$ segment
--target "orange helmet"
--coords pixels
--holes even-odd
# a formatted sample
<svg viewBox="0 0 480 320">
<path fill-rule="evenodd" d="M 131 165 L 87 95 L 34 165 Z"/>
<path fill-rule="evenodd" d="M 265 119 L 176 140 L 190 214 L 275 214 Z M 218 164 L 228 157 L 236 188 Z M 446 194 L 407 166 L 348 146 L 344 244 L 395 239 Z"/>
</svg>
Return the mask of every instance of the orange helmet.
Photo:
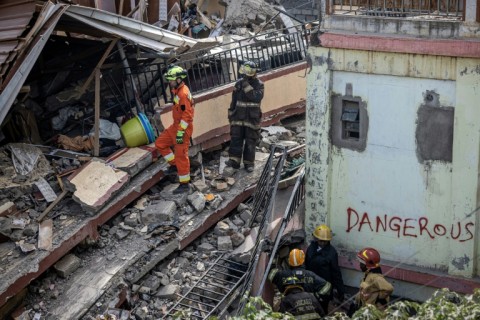
<svg viewBox="0 0 480 320">
<path fill-rule="evenodd" d="M 330 241 L 332 238 L 332 232 L 331 230 L 327 225 L 323 224 L 321 225 L 320 225 L 314 230 L 313 235 L 316 239 L 326 241 Z"/>
<path fill-rule="evenodd" d="M 289 265 L 293 267 L 297 267 L 303 265 L 305 260 L 305 253 L 300 249 L 294 249 L 290 251 L 289 258 L 289 262 L 288 260 Z"/>
<path fill-rule="evenodd" d="M 357 259 L 367 267 L 367 269 L 372 269 L 376 268 L 380 266 L 380 255 L 378 251 L 376 249 L 372 248 L 364 248 L 357 253 Z"/>
</svg>

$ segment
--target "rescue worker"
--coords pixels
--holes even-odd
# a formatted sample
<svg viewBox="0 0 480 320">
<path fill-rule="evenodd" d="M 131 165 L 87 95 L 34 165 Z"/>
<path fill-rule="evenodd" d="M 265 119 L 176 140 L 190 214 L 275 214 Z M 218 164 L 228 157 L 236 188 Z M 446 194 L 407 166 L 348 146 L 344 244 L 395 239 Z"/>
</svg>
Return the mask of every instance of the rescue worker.
<svg viewBox="0 0 480 320">
<path fill-rule="evenodd" d="M 323 224 L 314 229 L 313 236 L 315 238 L 307 248 L 305 265 L 307 270 L 311 271 L 332 284 L 337 293 L 337 298 L 341 303 L 344 299 L 345 290 L 342 276 L 340 268 L 338 264 L 338 254 L 335 248 L 330 243 L 332 236 L 332 230 L 327 226 Z M 322 307 L 327 315 L 329 303 L 333 298 L 333 290 L 331 290 L 329 297 L 321 301 Z"/>
<path fill-rule="evenodd" d="M 187 72 L 179 66 L 171 65 L 168 69 L 164 77 L 169 83 L 173 98 L 174 105 L 172 110 L 173 122 L 167 129 L 162 132 L 155 142 L 156 147 L 160 153 L 170 165 L 169 172 L 172 173 L 177 171 L 180 184 L 173 192 L 175 194 L 190 192 L 190 163 L 188 154 L 190 138 L 193 132 L 194 102 L 189 89 L 183 80 L 187 78 Z M 173 151 L 170 147 L 173 146 Z"/>
<path fill-rule="evenodd" d="M 280 303 L 279 311 L 283 313 L 287 312 L 293 315 L 298 320 L 310 320 L 321 319 L 323 315 L 323 311 L 321 306 L 312 293 L 304 292 L 304 290 L 298 279 L 294 277 L 290 277 L 285 281 L 286 286 L 283 294 L 284 296 Z"/>
<path fill-rule="evenodd" d="M 286 281 L 292 277 L 297 278 L 305 291 L 311 293 L 320 301 L 329 297 L 332 285 L 312 272 L 304 269 L 305 253 L 300 249 L 292 249 L 289 254 L 289 258 L 288 263 L 291 269 L 281 270 L 274 268 L 270 271 L 268 278 L 278 289 L 280 292 L 284 292 L 287 285 Z"/>
<path fill-rule="evenodd" d="M 257 66 L 255 62 L 251 61 L 247 61 L 239 68 L 239 73 L 243 74 L 243 78 L 238 80 L 235 84 L 232 95 L 232 99 L 228 113 L 228 117 L 230 124 L 230 134 L 231 138 L 229 152 L 229 159 L 226 163 L 226 165 L 235 169 L 239 169 L 242 157 L 245 169 L 249 172 L 253 172 L 254 168 L 256 144 L 260 137 L 260 127 L 262 114 L 260 105 L 264 95 L 264 84 L 256 77 L 257 71 Z"/>
<path fill-rule="evenodd" d="M 383 310 L 390 301 L 390 296 L 392 293 L 394 288 L 384 277 L 380 265 L 380 254 L 375 248 L 364 248 L 357 253 L 357 259 L 360 264 L 360 268 L 364 273 L 364 277 L 360 284 L 359 291 L 355 298 L 355 302 L 350 307 L 349 314 L 352 315 L 355 311 L 368 304 L 375 305 L 378 309 Z"/>
</svg>

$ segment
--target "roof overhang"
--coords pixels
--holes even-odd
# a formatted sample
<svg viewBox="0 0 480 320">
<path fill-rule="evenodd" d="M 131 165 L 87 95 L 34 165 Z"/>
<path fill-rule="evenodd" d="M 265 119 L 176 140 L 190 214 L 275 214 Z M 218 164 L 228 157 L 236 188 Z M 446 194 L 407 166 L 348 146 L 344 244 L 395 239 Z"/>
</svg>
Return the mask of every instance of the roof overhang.
<svg viewBox="0 0 480 320">
<path fill-rule="evenodd" d="M 36 24 L 41 24 L 32 42 L 20 49 L 14 64 L 6 78 L 4 89 L 0 94 L 0 124 L 3 122 L 29 74 L 53 31 L 57 30 L 64 20 L 68 20 L 69 25 L 75 24 L 74 20 L 78 22 L 78 30 L 82 30 L 81 26 L 88 26 L 90 30 L 95 29 L 99 31 L 99 36 L 111 35 L 111 38 L 119 38 L 127 40 L 141 46 L 162 52 L 167 50 L 171 51 L 181 47 L 191 47 L 196 44 L 197 40 L 139 21 L 112 13 L 88 7 L 59 4 L 53 4 L 47 1 L 41 13 L 42 20 L 37 19 Z"/>
</svg>

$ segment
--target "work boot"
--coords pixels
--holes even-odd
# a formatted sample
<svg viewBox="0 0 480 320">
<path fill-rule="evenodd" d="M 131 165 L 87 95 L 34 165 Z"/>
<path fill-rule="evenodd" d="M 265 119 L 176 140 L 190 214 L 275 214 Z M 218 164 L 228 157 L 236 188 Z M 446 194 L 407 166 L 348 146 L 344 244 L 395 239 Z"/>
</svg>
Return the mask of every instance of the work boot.
<svg viewBox="0 0 480 320">
<path fill-rule="evenodd" d="M 190 191 L 190 187 L 189 183 L 180 183 L 178 187 L 174 190 L 171 192 L 174 194 L 180 194 L 187 193 L 187 195 Z"/>
<path fill-rule="evenodd" d="M 169 175 L 176 175 L 178 172 L 177 167 L 174 165 L 170 165 L 167 170 L 166 174 Z"/>
<path fill-rule="evenodd" d="M 232 159 L 230 159 L 226 161 L 225 164 L 227 167 L 231 167 L 235 169 L 239 169 L 240 168 L 240 164 L 234 160 Z"/>
<path fill-rule="evenodd" d="M 250 173 L 254 171 L 254 165 L 252 164 L 245 164 L 244 167 L 245 165 L 245 170 Z"/>
</svg>

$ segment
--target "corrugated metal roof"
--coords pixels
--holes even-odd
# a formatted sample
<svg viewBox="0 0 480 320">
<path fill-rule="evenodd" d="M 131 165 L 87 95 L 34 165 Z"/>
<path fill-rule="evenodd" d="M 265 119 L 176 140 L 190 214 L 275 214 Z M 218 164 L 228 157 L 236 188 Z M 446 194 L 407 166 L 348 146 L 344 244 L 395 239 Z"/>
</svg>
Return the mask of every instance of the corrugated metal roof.
<svg viewBox="0 0 480 320">
<path fill-rule="evenodd" d="M 197 40 L 138 21 L 101 10 L 86 7 L 55 4 L 49 1 L 44 4 L 38 16 L 34 19 L 36 7 L 35 1 L 31 0 L 18 1 L 10 0 L 3 0 L 0 5 L 0 22 L 4 19 L 11 22 L 10 26 L 6 23 L 0 23 L 5 33 L 0 40 L 0 88 L 4 89 L 0 91 L 0 124 L 4 120 L 20 89 L 50 36 L 62 16 L 77 20 L 80 27 L 87 25 L 108 34 L 128 40 L 140 45 L 160 51 L 170 48 L 175 48 L 194 45 Z"/>
<path fill-rule="evenodd" d="M 3 81 L 3 77 L 9 68 L 10 64 L 21 49 L 25 43 L 25 36 L 36 9 L 36 4 L 34 0 L 27 0 L 23 1 L 13 0 L 3 0 L 0 5 L 0 86 Z"/>
</svg>

